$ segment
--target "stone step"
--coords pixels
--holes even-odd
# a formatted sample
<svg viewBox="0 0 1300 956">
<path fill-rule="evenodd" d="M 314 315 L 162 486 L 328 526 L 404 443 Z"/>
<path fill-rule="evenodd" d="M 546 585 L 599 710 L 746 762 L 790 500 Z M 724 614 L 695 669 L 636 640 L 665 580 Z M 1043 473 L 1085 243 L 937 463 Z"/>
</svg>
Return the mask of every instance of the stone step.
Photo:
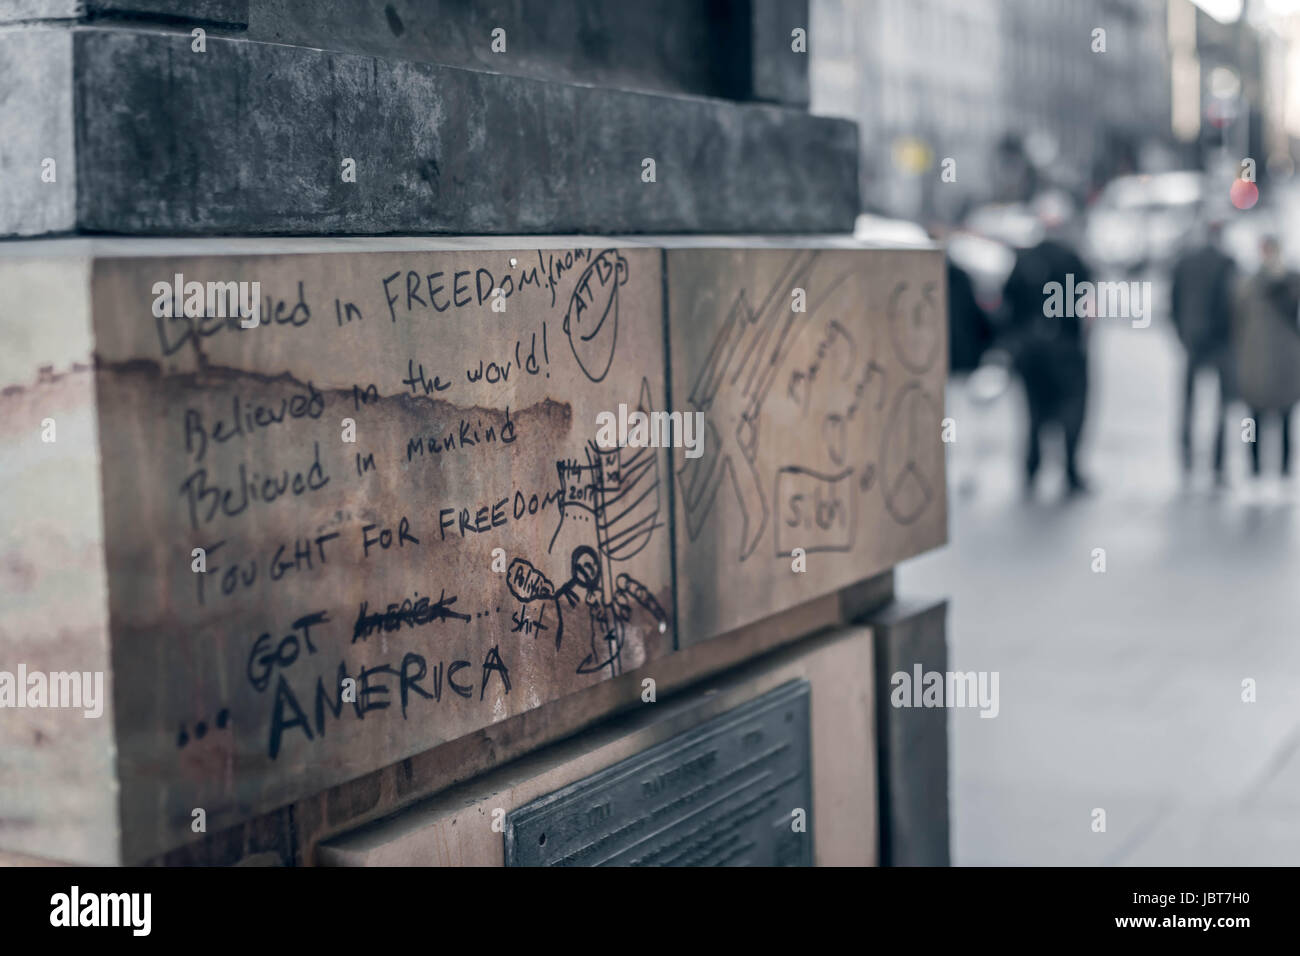
<svg viewBox="0 0 1300 956">
<path fill-rule="evenodd" d="M 587 86 L 210 35 L 199 53 L 185 30 L 108 25 L 55 29 L 31 27 L 0 31 L 0 74 L 17 79 L 16 88 L 0 105 L 0 236 L 93 233 L 144 235 L 562 233 L 849 232 L 857 211 L 857 144 L 854 124 L 779 106 Z"/>
<path fill-rule="evenodd" d="M 73 20 L 100 22 L 115 19 L 196 25 L 256 40 L 596 86 L 772 102 L 807 108 L 809 100 L 807 44 L 799 51 L 791 32 L 808 28 L 808 0 L 725 0 L 703 4 L 695 0 L 662 0 L 648 5 L 608 0 L 522 0 L 506 5 L 432 3 L 427 0 L 262 0 L 250 5 L 247 0 L 7 0 L 0 4 L 0 21 Z"/>
<path fill-rule="evenodd" d="M 759 648 L 804 632 L 770 622 L 799 609 L 810 631 L 837 622 L 836 595 L 947 539 L 941 425 L 945 354 L 942 252 L 936 249 L 865 249 L 846 241 L 715 239 L 511 239 L 59 240 L 7 243 L 0 258 L 0 443 L 0 527 L 6 528 L 1 691 L 34 693 L 16 674 L 91 674 L 81 707 L 12 709 L 0 723 L 0 817 L 22 823 L 0 831 L 0 849 L 87 863 L 137 862 L 196 840 L 197 810 L 212 833 L 576 694 L 586 721 L 639 703 L 664 658 L 750 629 Z M 637 414 L 674 415 L 671 450 L 657 428 L 640 435 Z M 430 778 L 463 779 L 464 768 L 442 766 Z"/>
</svg>

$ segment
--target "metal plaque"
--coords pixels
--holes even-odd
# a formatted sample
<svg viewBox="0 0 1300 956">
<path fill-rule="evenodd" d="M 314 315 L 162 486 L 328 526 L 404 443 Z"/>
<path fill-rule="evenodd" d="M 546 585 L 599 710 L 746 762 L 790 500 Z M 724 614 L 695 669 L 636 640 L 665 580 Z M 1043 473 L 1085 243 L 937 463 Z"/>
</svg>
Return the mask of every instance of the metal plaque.
<svg viewBox="0 0 1300 956">
<path fill-rule="evenodd" d="M 507 866 L 732 866 L 737 865 L 808 866 L 812 864 L 810 684 L 798 679 L 632 757 L 523 806 L 507 815 L 505 841 Z"/>
</svg>

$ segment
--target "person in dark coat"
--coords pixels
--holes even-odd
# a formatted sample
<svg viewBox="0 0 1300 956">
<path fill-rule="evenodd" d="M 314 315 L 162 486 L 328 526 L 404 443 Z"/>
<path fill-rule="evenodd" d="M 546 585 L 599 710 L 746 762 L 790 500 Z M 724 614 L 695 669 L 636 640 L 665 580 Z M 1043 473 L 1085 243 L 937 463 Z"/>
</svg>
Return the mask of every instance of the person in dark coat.
<svg viewBox="0 0 1300 956">
<path fill-rule="evenodd" d="M 1193 394 L 1197 373 L 1206 370 L 1213 372 L 1218 386 L 1213 465 L 1216 483 L 1222 483 L 1223 477 L 1227 404 L 1234 396 L 1233 378 L 1232 319 L 1236 281 L 1235 263 L 1221 248 L 1222 223 L 1210 222 L 1205 241 L 1181 255 L 1172 269 L 1171 312 L 1173 324 L 1188 355 L 1184 382 L 1180 436 L 1184 470 L 1191 472 L 1193 453 L 1191 434 L 1193 414 Z"/>
<path fill-rule="evenodd" d="M 1003 299 L 1007 312 L 1007 345 L 1013 357 L 1015 369 L 1023 381 L 1028 407 L 1029 423 L 1025 465 L 1027 492 L 1032 493 L 1041 460 L 1041 436 L 1050 426 L 1059 425 L 1063 433 L 1067 484 L 1070 494 L 1086 491 L 1087 485 L 1078 468 L 1078 447 L 1085 419 L 1088 388 L 1085 319 L 1092 306 L 1091 299 L 1081 303 L 1066 296 L 1057 300 L 1062 308 L 1048 308 L 1048 290 L 1050 283 L 1059 283 L 1062 290 L 1074 288 L 1091 279 L 1081 258 L 1059 236 L 1065 214 L 1040 211 L 1047 237 L 1019 253 L 1005 286 Z"/>
<path fill-rule="evenodd" d="M 972 372 L 978 367 L 981 359 L 992 340 L 992 329 L 988 317 L 977 300 L 974 284 L 967 272 L 948 258 L 947 264 L 949 316 L 949 350 L 950 372 L 957 374 Z"/>
</svg>

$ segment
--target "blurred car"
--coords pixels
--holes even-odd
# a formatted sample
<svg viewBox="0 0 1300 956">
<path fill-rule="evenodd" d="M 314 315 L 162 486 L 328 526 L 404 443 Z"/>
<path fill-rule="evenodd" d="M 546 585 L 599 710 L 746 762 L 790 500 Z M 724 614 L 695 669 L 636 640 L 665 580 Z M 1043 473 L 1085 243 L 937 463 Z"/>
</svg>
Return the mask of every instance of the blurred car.
<svg viewBox="0 0 1300 956">
<path fill-rule="evenodd" d="M 987 312 L 995 312 L 1000 304 L 1002 290 L 1015 262 L 1015 250 L 1005 243 L 974 232 L 963 229 L 954 231 L 947 239 L 946 247 L 950 259 L 971 277 L 977 299 Z"/>
<path fill-rule="evenodd" d="M 1026 203 L 999 203 L 978 206 L 967 215 L 962 225 L 948 237 L 947 250 L 953 262 L 962 268 L 971 276 L 979 302 L 990 314 L 995 314 L 1000 306 L 1002 290 L 1014 264 L 1017 251 L 1034 246 L 1042 237 L 1042 226 L 1032 206 Z"/>
<path fill-rule="evenodd" d="M 1189 171 L 1120 176 L 1107 184 L 1087 213 L 1083 243 L 1083 255 L 1101 273 L 1131 273 L 1150 268 L 1167 268 L 1176 256 L 1184 238 L 1196 225 L 1206 185 L 1200 173 Z"/>
<path fill-rule="evenodd" d="M 858 214 L 855 222 L 854 237 L 857 241 L 901 245 L 928 245 L 931 240 L 925 229 L 917 223 L 907 220 L 889 218 L 867 213 Z"/>
<path fill-rule="evenodd" d="M 976 207 L 967 216 L 963 224 L 965 230 L 998 242 L 1012 250 L 1027 249 L 1038 243 L 1042 236 L 1042 227 L 1039 217 L 1033 207 L 1026 202 L 988 204 Z"/>
</svg>

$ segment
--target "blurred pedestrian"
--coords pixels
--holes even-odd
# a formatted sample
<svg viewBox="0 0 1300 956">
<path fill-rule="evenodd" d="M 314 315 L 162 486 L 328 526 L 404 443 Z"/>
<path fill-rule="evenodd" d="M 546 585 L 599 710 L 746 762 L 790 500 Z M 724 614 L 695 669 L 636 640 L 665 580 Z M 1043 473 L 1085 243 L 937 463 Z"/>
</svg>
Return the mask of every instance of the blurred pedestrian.
<svg viewBox="0 0 1300 956">
<path fill-rule="evenodd" d="M 1072 300 L 1061 315 L 1048 315 L 1047 288 L 1052 282 L 1072 289 L 1090 281 L 1088 270 L 1065 237 L 1072 212 L 1067 198 L 1050 192 L 1035 200 L 1035 210 L 1044 233 L 1035 245 L 1019 252 L 1006 284 L 1003 298 L 1007 313 L 1007 345 L 1024 386 L 1029 415 L 1025 465 L 1026 493 L 1032 493 L 1041 461 L 1041 438 L 1055 424 L 1063 433 L 1067 490 L 1072 494 L 1088 490 L 1078 467 L 1078 448 L 1086 413 L 1088 386 L 1085 318 L 1090 306 L 1086 303 L 1081 311 Z"/>
<path fill-rule="evenodd" d="M 1260 475 L 1259 439 L 1265 420 L 1277 416 L 1281 429 L 1281 473 L 1288 476 L 1290 468 L 1290 424 L 1292 407 L 1300 400 L 1300 328 L 1296 325 L 1300 311 L 1300 274 L 1288 269 L 1282 259 L 1280 245 L 1274 236 L 1265 236 L 1260 243 L 1261 264 L 1257 272 L 1241 283 L 1236 300 L 1234 331 L 1237 342 L 1237 385 L 1250 407 L 1256 433 L 1249 438 L 1252 474 Z"/>
<path fill-rule="evenodd" d="M 1216 484 L 1223 484 L 1227 404 L 1234 396 L 1233 376 L 1232 323 L 1236 277 L 1235 263 L 1222 249 L 1222 222 L 1211 221 L 1206 224 L 1203 240 L 1180 256 L 1172 269 L 1171 313 L 1174 326 L 1187 354 L 1181 413 L 1180 437 L 1184 472 L 1191 473 L 1193 463 L 1192 425 L 1195 382 L 1198 372 L 1207 371 L 1214 373 L 1218 394 L 1214 417 L 1215 427 L 1213 467 Z"/>
<path fill-rule="evenodd" d="M 954 420 L 962 421 L 965 439 L 948 447 L 947 468 L 951 484 L 960 496 L 967 497 L 977 493 L 979 482 L 979 452 L 986 411 L 985 403 L 980 401 L 977 371 L 994 340 L 994 333 L 988 312 L 978 299 L 976 283 L 971 274 L 956 262 L 952 246 L 946 243 L 952 233 L 945 223 L 932 223 L 929 230 L 932 238 L 945 244 L 948 295 L 949 371 L 945 402 Z"/>
<path fill-rule="evenodd" d="M 977 300 L 974 284 L 969 274 L 949 257 L 947 263 L 949 318 L 949 350 L 950 372 L 956 374 L 969 373 L 978 368 L 980 361 L 992 340 L 992 328 L 987 315 Z"/>
<path fill-rule="evenodd" d="M 945 255 L 948 293 L 949 372 L 950 380 L 976 370 L 986 350 L 991 346 L 994 335 L 989 316 L 978 300 L 974 281 L 967 270 L 955 262 L 951 250 L 946 248 L 946 243 L 952 231 L 944 222 L 933 222 L 927 228 L 928 234 L 934 241 L 945 244 Z"/>
</svg>

